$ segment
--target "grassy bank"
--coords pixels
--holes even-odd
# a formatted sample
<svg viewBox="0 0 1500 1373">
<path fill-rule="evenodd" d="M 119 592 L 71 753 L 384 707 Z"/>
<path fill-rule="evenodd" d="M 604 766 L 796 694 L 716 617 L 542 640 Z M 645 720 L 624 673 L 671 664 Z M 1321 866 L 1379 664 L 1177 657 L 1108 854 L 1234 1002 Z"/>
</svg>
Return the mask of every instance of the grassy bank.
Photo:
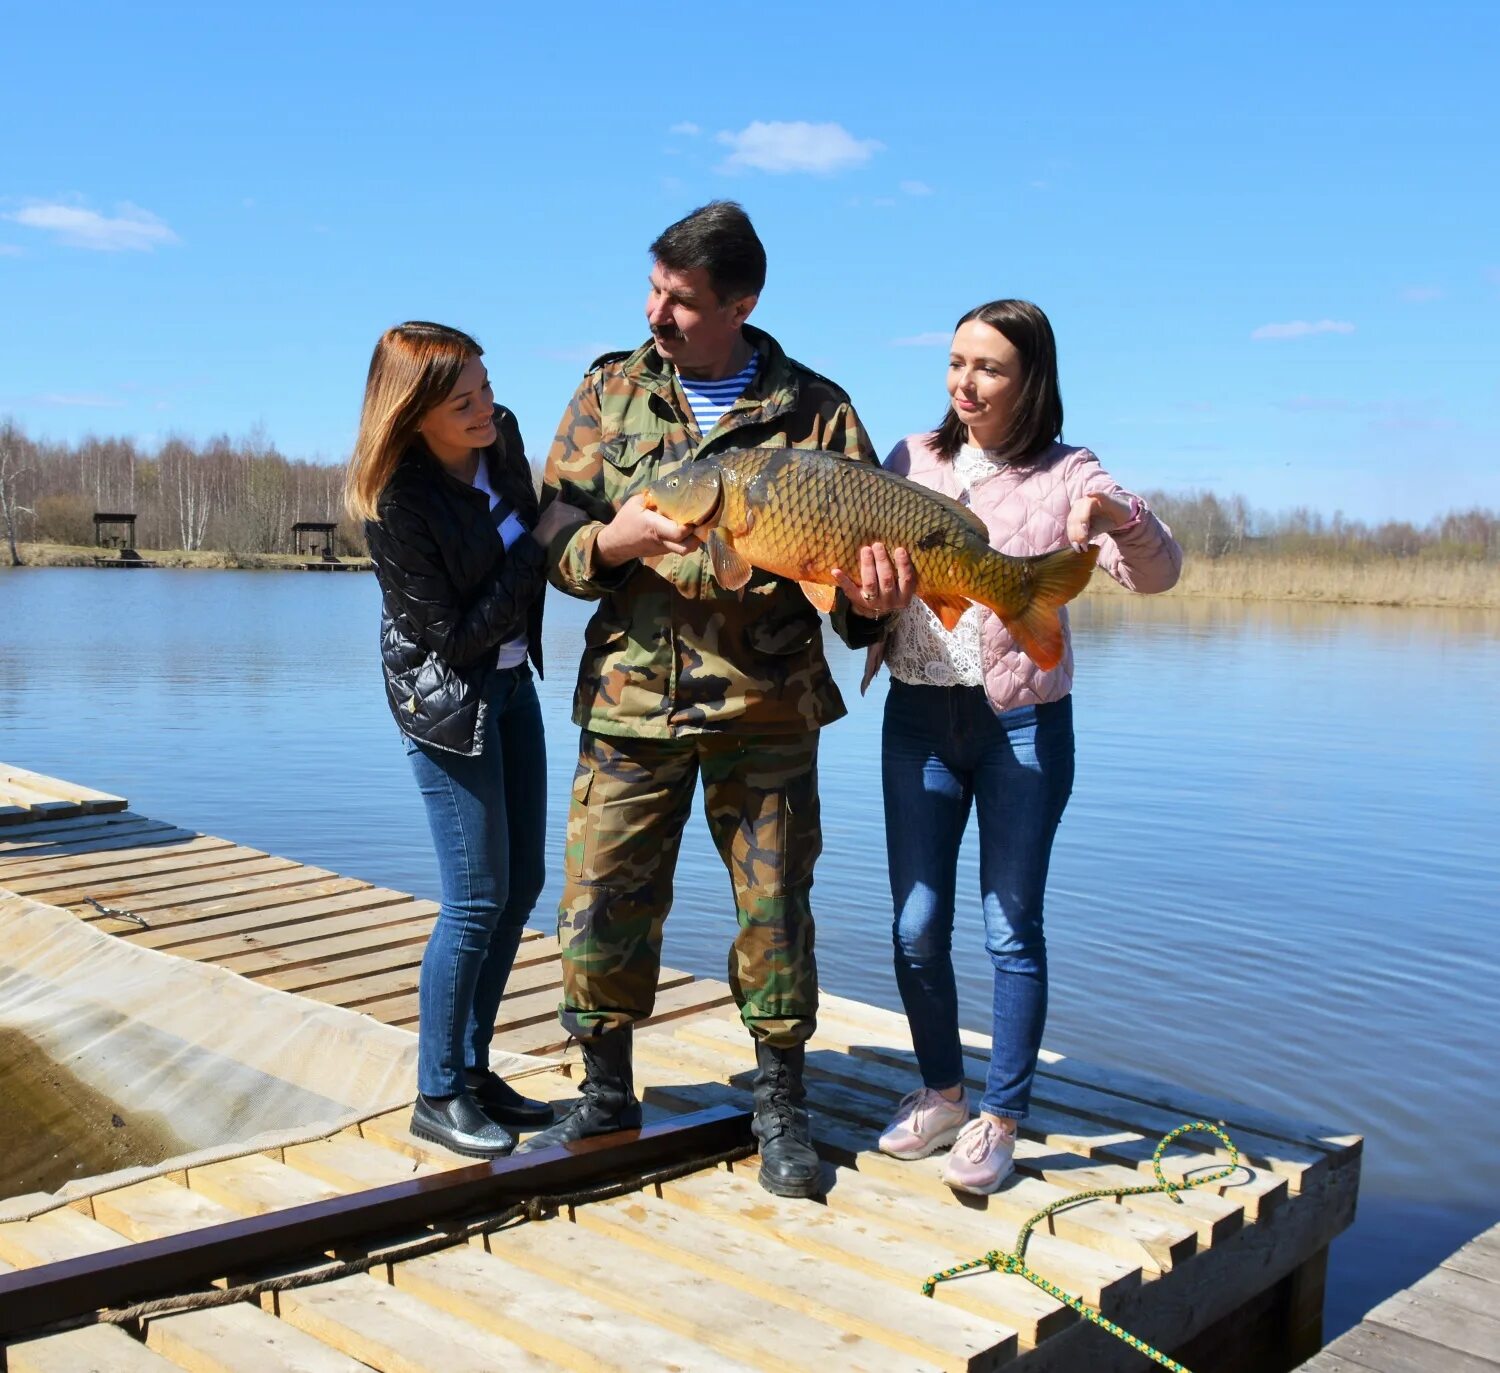
<svg viewBox="0 0 1500 1373">
<path fill-rule="evenodd" d="M 1365 561 L 1326 559 L 1225 556 L 1218 559 L 1186 558 L 1181 580 L 1172 595 L 1223 599 L 1396 606 L 1500 609 L 1500 565 L 1472 561 L 1424 559 L 1373 559 Z M 1095 576 L 1087 594 L 1124 594 L 1108 576 Z"/>
<path fill-rule="evenodd" d="M 1500 565 L 1472 561 L 1425 559 L 1374 559 L 1363 561 L 1329 559 L 1226 556 L 1215 560 L 1187 557 L 1182 578 L 1172 595 L 1239 600 L 1308 602 L 1335 604 L 1500 609 Z M 285 554 L 248 554 L 214 551 L 142 550 L 142 558 L 170 568 L 281 570 L 298 569 L 308 558 Z M 25 565 L 51 567 L 92 567 L 101 550 L 86 546 L 20 544 Z M 1100 575 L 1093 579 L 1086 595 L 1124 594 L 1111 578 Z"/>
<path fill-rule="evenodd" d="M 179 549 L 158 550 L 141 549 L 137 552 L 143 560 L 169 568 L 257 570 L 296 570 L 312 560 L 305 555 L 236 553 L 211 550 L 184 551 Z M 114 552 L 89 546 L 34 543 L 21 543 L 19 549 L 23 564 L 34 567 L 93 567 L 98 556 L 117 557 Z M 0 571 L 8 561 L 7 557 L 0 560 Z M 348 562 L 361 561 L 356 559 L 344 559 Z"/>
</svg>

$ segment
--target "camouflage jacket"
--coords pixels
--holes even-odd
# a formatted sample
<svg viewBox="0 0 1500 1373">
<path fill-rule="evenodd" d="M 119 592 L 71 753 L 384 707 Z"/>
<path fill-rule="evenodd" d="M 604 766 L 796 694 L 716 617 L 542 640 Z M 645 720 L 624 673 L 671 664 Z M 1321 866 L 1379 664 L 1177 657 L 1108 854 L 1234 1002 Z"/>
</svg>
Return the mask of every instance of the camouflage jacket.
<svg viewBox="0 0 1500 1373">
<path fill-rule="evenodd" d="M 611 570 L 595 563 L 595 544 L 602 527 L 631 495 L 667 471 L 696 458 L 750 446 L 834 450 L 860 461 L 877 461 L 848 397 L 833 383 L 788 358 L 770 335 L 746 325 L 745 336 L 758 352 L 760 366 L 749 388 L 706 436 L 700 435 L 673 373 L 649 342 L 631 354 L 608 354 L 593 364 L 575 393 L 547 458 L 543 501 L 560 498 L 585 510 L 592 519 L 557 537 L 548 552 L 549 577 L 561 591 L 600 602 L 586 629 L 574 702 L 574 722 L 596 733 L 658 739 L 710 732 L 789 733 L 819 727 L 841 717 L 846 710 L 823 653 L 820 617 L 795 583 L 757 570 L 742 593 L 726 591 L 715 582 L 704 551 L 636 560 Z M 834 629 L 849 647 L 861 648 L 879 638 L 883 622 L 852 615 L 841 594 L 831 617 Z"/>
</svg>

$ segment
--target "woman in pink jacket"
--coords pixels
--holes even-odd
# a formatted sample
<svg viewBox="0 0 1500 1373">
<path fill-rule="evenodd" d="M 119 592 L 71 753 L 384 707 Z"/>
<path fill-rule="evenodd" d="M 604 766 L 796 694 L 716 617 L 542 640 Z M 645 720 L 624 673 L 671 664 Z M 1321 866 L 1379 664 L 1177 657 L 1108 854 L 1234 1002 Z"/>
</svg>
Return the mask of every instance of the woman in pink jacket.
<svg viewBox="0 0 1500 1373">
<path fill-rule="evenodd" d="M 895 970 L 922 1077 L 880 1139 L 881 1150 L 900 1159 L 919 1159 L 951 1143 L 942 1178 L 956 1190 L 993 1193 L 1012 1170 L 1017 1122 L 1026 1116 L 1048 1002 L 1043 900 L 1052 842 L 1073 784 L 1072 655 L 1064 610 L 1065 653 L 1057 667 L 1044 672 L 1026 657 L 995 614 L 972 605 L 951 634 L 919 599 L 893 621 L 882 645 L 871 651 L 871 675 L 882 658 L 892 675 L 883 724 L 883 778 L 888 856 L 893 899 Z M 887 468 L 966 504 L 986 522 L 994 548 L 1017 557 L 1100 542 L 1099 566 L 1131 591 L 1158 592 L 1172 587 L 1180 571 L 1181 553 L 1169 531 L 1139 498 L 1122 489 L 1087 449 L 1064 446 L 1054 335 L 1043 311 L 1025 301 L 1003 300 L 980 306 L 959 320 L 946 373 L 951 407 L 935 431 L 910 436 L 890 453 Z M 978 1116 L 969 1119 L 951 952 L 958 850 L 971 808 L 977 802 L 986 951 L 994 969 L 992 1049 Z"/>
</svg>

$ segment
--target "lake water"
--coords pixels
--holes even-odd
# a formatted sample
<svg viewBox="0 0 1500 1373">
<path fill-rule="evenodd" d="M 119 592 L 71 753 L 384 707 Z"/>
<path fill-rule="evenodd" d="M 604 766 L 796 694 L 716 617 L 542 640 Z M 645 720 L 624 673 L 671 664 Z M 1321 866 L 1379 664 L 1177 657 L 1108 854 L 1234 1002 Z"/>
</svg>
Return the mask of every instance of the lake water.
<svg viewBox="0 0 1500 1373">
<path fill-rule="evenodd" d="M 1500 614 L 1193 601 L 1173 598 L 1095 598 L 1076 605 L 1078 782 L 1057 843 L 1047 912 L 1054 986 L 1047 1046 L 1366 1134 L 1359 1221 L 1333 1248 L 1327 1318 L 1330 1337 L 1500 1216 L 1492 1153 L 1500 1130 L 1497 1078 L 1500 786 Z M 438 893 L 424 817 L 383 698 L 376 653 L 378 593 L 374 577 L 59 569 L 0 572 L 0 760 L 125 795 L 139 812 L 428 897 Z M 858 698 L 861 661 L 829 636 L 829 652 L 852 712 L 823 738 L 825 845 L 815 894 L 822 982 L 830 991 L 899 1010 L 890 964 L 878 762 L 882 683 Z M 665 961 L 722 978 L 732 922 L 725 876 L 698 815 L 685 842 Z M 549 733 L 554 873 L 577 735 L 567 716 L 585 606 L 551 593 L 545 649 L 553 670 L 540 689 Z M 955 935 L 966 1024 L 987 1031 L 988 982 L 975 899 Z M 962 859 L 960 893 L 978 893 L 972 828 Z M 532 923 L 548 926 L 560 885 L 554 878 Z"/>
</svg>

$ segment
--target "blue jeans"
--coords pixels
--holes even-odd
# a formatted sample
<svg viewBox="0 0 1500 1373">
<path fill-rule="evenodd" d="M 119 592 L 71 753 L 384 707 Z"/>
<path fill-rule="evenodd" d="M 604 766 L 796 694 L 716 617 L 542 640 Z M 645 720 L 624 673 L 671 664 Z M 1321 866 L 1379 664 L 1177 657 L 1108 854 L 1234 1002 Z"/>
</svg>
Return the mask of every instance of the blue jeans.
<svg viewBox="0 0 1500 1373">
<path fill-rule="evenodd" d="M 498 1010 L 527 919 L 545 882 L 546 767 L 542 720 L 531 671 L 525 666 L 492 672 L 486 691 L 487 708 L 481 754 L 469 757 L 427 747 L 402 737 L 424 803 L 438 859 L 442 893 L 441 910 L 424 952 L 420 976 L 418 1090 L 425 1096 L 444 1097 L 464 1091 L 463 1070 L 486 1068 Z"/>
<path fill-rule="evenodd" d="M 894 911 L 895 971 L 924 1085 L 945 1090 L 964 1081 L 952 950 L 958 853 L 973 802 L 978 804 L 980 876 L 986 950 L 993 968 L 993 1047 L 980 1109 L 1001 1118 L 1025 1117 L 1047 1010 L 1047 969 L 1043 919 L 1043 899 L 1053 839 L 1073 785 L 1074 761 L 1071 698 L 996 714 L 981 688 L 914 686 L 891 680 L 883 723 L 882 765 L 888 859 Z"/>
</svg>

